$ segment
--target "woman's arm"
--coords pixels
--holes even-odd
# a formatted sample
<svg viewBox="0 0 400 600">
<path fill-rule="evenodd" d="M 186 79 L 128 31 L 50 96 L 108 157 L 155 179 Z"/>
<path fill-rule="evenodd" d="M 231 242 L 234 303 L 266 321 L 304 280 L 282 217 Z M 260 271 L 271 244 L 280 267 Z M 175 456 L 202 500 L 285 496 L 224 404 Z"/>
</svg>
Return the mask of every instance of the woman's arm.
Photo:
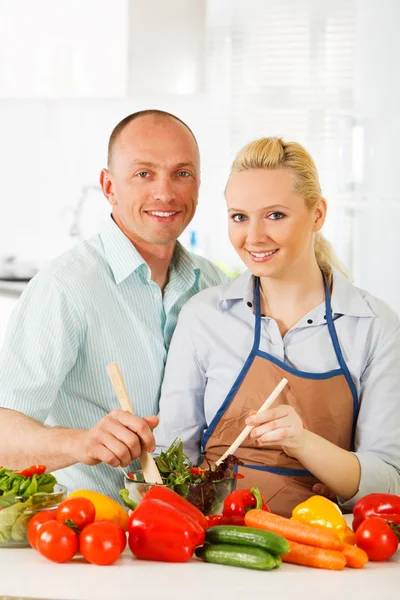
<svg viewBox="0 0 400 600">
<path fill-rule="evenodd" d="M 400 390 L 400 327 L 377 349 L 361 378 L 360 401 L 360 409 L 357 422 L 354 453 L 342 449 L 321 437 L 303 428 L 302 421 L 292 407 L 283 405 L 248 418 L 247 423 L 256 425 L 251 435 L 258 440 L 260 446 L 268 447 L 279 442 L 287 453 L 297 459 L 336 495 L 341 499 L 346 508 L 351 508 L 358 499 L 371 492 L 384 492 L 400 494 Z"/>
<path fill-rule="evenodd" d="M 204 410 L 204 396 L 206 385 L 206 377 L 203 369 L 198 360 L 196 353 L 196 339 L 199 333 L 199 327 L 196 317 L 193 303 L 189 302 L 181 311 L 169 350 L 161 393 L 159 416 L 161 422 L 155 431 L 157 454 L 166 449 L 177 437 L 183 441 L 185 452 L 196 465 L 200 462 L 200 447 L 202 434 L 206 426 L 206 422 Z"/>
</svg>

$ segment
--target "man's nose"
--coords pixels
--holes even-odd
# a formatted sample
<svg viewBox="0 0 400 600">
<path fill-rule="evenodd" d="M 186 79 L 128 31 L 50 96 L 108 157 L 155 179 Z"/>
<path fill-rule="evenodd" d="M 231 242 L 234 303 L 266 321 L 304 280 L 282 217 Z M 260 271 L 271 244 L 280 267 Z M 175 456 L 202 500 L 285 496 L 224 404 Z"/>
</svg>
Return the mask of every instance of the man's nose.
<svg viewBox="0 0 400 600">
<path fill-rule="evenodd" d="M 169 177 L 159 177 L 156 181 L 152 193 L 154 200 L 158 200 L 162 202 L 169 202 L 174 199 L 175 196 L 173 184 Z"/>
</svg>

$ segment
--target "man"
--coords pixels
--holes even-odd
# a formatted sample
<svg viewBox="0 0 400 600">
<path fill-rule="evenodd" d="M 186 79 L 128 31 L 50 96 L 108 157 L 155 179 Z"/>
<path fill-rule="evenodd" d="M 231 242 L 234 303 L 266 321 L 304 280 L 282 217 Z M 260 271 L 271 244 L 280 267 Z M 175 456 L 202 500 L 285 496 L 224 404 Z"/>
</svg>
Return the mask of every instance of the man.
<svg viewBox="0 0 400 600">
<path fill-rule="evenodd" d="M 100 178 L 103 191 L 112 208 L 112 217 L 101 234 L 65 253 L 34 278 L 26 288 L 11 319 L 0 359 L 0 464 L 17 469 L 34 463 L 45 464 L 49 471 L 61 470 L 57 479 L 70 489 L 89 488 L 101 491 L 117 498 L 123 479 L 118 466 L 128 467 L 140 454 L 142 448 L 153 452 L 155 444 L 152 432 L 157 422 L 158 401 L 167 351 L 180 309 L 187 300 L 198 291 L 226 280 L 225 276 L 207 260 L 189 253 L 176 240 L 195 215 L 200 179 L 200 163 L 198 145 L 191 130 L 175 116 L 161 111 L 150 110 L 132 114 L 118 124 L 110 137 L 108 153 L 108 169 L 103 169 Z M 115 360 L 121 368 L 136 416 L 120 410 L 106 371 L 107 364 Z"/>
</svg>

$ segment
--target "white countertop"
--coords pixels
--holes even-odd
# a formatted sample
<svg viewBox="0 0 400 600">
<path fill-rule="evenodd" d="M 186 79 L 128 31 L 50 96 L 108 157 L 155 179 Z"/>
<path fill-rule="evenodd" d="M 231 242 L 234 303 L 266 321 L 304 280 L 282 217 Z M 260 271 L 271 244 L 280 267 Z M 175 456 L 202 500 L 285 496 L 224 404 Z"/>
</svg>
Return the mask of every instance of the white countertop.
<svg viewBox="0 0 400 600">
<path fill-rule="evenodd" d="M 346 568 L 342 571 L 336 572 L 284 564 L 277 570 L 261 572 L 252 570 L 204 563 L 196 559 L 184 564 L 148 562 L 135 559 L 128 548 L 114 565 L 103 567 L 92 565 L 78 557 L 65 564 L 53 564 L 31 548 L 15 549 L 0 548 L 0 596 L 11 596 L 58 600 L 157 600 L 168 598 L 187 600 L 234 599 L 247 600 L 326 599 L 397 600 L 400 596 L 400 551 L 389 561 L 382 563 L 368 563 L 363 569 L 357 570 Z"/>
</svg>

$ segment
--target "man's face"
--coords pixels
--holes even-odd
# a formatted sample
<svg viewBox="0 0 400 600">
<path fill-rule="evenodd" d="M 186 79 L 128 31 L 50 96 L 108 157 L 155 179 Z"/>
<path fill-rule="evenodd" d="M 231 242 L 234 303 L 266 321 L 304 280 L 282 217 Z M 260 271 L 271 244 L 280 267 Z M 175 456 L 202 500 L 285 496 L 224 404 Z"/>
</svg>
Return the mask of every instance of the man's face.
<svg viewBox="0 0 400 600">
<path fill-rule="evenodd" d="M 117 139 L 114 147 L 110 169 L 103 169 L 101 179 L 103 190 L 112 207 L 112 212 L 114 219 L 124 233 L 139 247 L 149 244 L 167 246 L 173 244 L 193 218 L 197 206 L 200 177 L 200 164 L 197 146 L 191 134 L 183 124 L 171 118 L 159 118 L 152 116 L 143 116 L 128 124 Z"/>
</svg>

